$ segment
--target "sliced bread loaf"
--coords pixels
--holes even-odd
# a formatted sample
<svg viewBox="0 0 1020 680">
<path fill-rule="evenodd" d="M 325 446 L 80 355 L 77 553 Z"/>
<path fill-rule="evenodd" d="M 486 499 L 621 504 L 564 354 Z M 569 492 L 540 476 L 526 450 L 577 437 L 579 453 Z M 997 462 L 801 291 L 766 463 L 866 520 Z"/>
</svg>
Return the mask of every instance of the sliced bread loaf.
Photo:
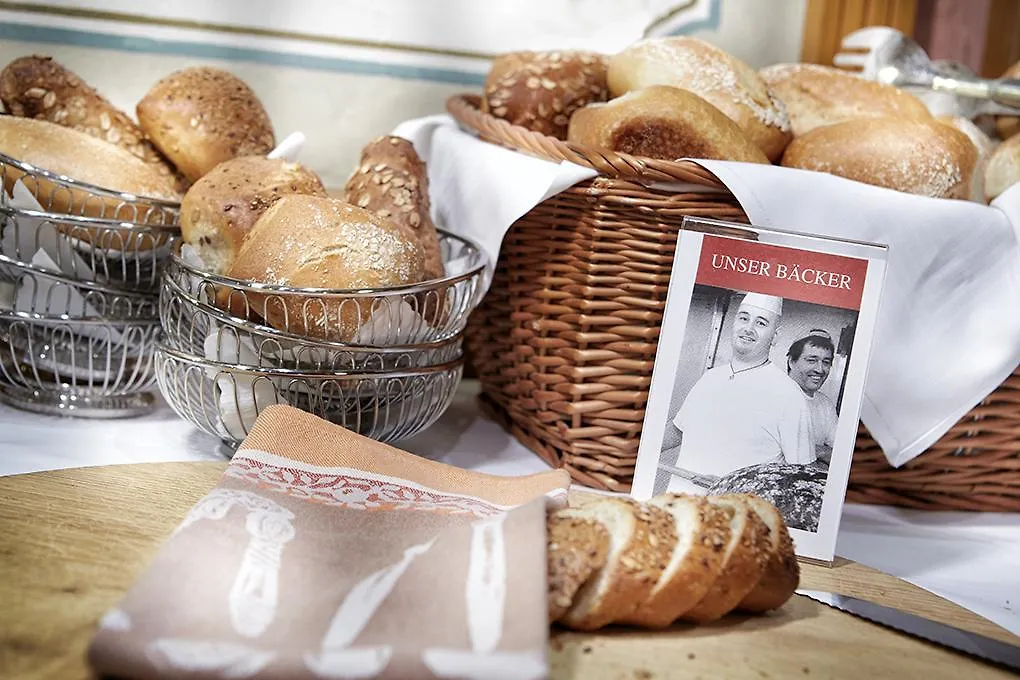
<svg viewBox="0 0 1020 680">
<path fill-rule="evenodd" d="M 744 494 L 726 494 L 721 496 L 709 496 L 705 498 L 712 504 L 732 512 L 730 522 L 731 533 L 729 542 L 724 550 L 722 570 L 718 578 L 701 601 L 680 618 L 700 624 L 716 620 L 732 611 L 756 586 L 761 578 L 769 558 L 771 541 L 768 526 L 752 509 Z"/>
<path fill-rule="evenodd" d="M 762 613 L 782 606 L 794 593 L 799 584 L 799 564 L 795 555 L 793 542 L 782 516 L 774 505 L 756 495 L 746 495 L 745 500 L 749 506 L 770 529 L 770 545 L 769 558 L 762 576 L 757 585 L 738 605 L 739 609 L 754 613 Z"/>
<path fill-rule="evenodd" d="M 570 608 L 560 619 L 561 624 L 576 630 L 594 630 L 614 622 L 620 622 L 645 601 L 671 558 L 677 539 L 672 516 L 658 507 L 642 504 L 621 497 L 605 497 L 576 508 L 569 508 L 557 512 L 562 516 L 596 521 L 605 527 L 610 537 L 608 554 L 604 565 L 593 574 L 578 591 Z"/>
<path fill-rule="evenodd" d="M 700 602 L 708 592 L 722 571 L 724 551 L 730 542 L 732 511 L 712 503 L 702 497 L 676 494 L 664 494 L 649 499 L 648 504 L 671 514 L 678 539 L 670 560 L 649 596 L 624 622 L 650 628 L 662 628 L 670 625 Z"/>
<path fill-rule="evenodd" d="M 603 525 L 591 519 L 564 516 L 562 510 L 550 514 L 547 518 L 548 607 L 550 623 L 557 621 L 568 611 L 577 592 L 596 570 L 601 569 L 605 563 L 609 551 L 610 535 Z"/>
</svg>

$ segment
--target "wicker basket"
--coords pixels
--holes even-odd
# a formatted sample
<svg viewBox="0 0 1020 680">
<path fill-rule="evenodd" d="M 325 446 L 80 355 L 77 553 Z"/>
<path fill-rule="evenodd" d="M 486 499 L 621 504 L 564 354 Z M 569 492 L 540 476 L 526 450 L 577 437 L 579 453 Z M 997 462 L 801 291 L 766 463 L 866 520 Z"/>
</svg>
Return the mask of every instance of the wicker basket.
<svg viewBox="0 0 1020 680">
<path fill-rule="evenodd" d="M 463 95 L 450 98 L 447 109 L 460 124 L 486 141 L 547 160 L 571 162 L 594 169 L 600 174 L 540 203 L 513 225 L 505 237 L 490 291 L 467 325 L 467 346 L 482 387 L 482 405 L 520 441 L 552 465 L 566 469 L 579 483 L 615 491 L 627 491 L 631 484 L 678 231 L 683 216 L 701 216 L 744 223 L 748 220 L 735 198 L 714 176 L 695 163 L 662 161 L 582 148 L 511 124 L 479 111 L 479 97 Z M 1020 371 L 927 451 L 900 469 L 892 468 L 863 425 L 859 432 L 847 497 L 852 501 L 932 509 L 1020 511 Z M 681 191 L 656 188 L 655 183 L 683 184 Z"/>
</svg>

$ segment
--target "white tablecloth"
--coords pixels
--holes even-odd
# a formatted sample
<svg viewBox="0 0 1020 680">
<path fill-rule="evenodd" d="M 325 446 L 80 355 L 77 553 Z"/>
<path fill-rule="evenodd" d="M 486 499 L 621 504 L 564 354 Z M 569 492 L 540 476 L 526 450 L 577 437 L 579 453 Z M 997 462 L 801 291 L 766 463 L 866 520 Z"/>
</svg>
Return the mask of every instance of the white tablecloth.
<svg viewBox="0 0 1020 680">
<path fill-rule="evenodd" d="M 925 512 L 849 504 L 844 509 L 837 550 L 838 555 L 889 573 L 955 602 L 1020 635 L 1020 514 Z M 0 405 L 0 472 L 2 476 L 73 467 L 150 462 L 227 460 L 232 450 L 178 418 L 162 400 L 151 414 L 140 418 L 104 421 L 49 417 L 23 412 Z M 474 381 L 464 381 L 451 408 L 427 431 L 398 445 L 401 449 L 458 466 L 501 475 L 519 475 L 548 469 L 546 464 L 489 420 L 480 415 L 474 401 L 479 387 Z"/>
</svg>

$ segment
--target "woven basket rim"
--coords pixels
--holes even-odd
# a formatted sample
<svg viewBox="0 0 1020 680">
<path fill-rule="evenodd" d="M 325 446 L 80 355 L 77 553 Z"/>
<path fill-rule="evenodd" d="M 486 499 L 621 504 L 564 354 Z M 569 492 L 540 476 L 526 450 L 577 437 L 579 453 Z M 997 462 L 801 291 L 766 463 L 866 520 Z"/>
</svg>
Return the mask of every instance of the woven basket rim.
<svg viewBox="0 0 1020 680">
<path fill-rule="evenodd" d="M 481 136 L 483 140 L 495 142 L 507 148 L 553 162 L 567 161 L 594 170 L 604 177 L 647 182 L 676 182 L 701 185 L 707 188 L 729 192 L 726 186 L 714 175 L 697 163 L 688 160 L 670 161 L 639 156 L 579 145 L 519 126 L 482 111 L 480 107 L 481 99 L 477 94 L 462 93 L 448 97 L 446 105 L 447 111 L 462 127 Z"/>
</svg>

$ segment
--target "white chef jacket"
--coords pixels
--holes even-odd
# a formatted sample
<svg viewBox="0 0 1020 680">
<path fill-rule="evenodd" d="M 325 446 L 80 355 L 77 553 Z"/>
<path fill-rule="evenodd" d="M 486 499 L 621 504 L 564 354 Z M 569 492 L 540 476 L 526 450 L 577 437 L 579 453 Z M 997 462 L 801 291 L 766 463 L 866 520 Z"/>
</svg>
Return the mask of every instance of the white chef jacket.
<svg viewBox="0 0 1020 680">
<path fill-rule="evenodd" d="M 834 442 L 834 438 L 838 417 L 835 406 L 830 397 L 820 391 L 811 396 L 805 395 L 809 409 L 814 449 L 816 455 L 820 446 L 825 445 L 831 450 Z"/>
<path fill-rule="evenodd" d="M 697 381 L 672 421 L 683 434 L 675 466 L 697 473 L 720 476 L 739 468 L 775 461 L 806 464 L 816 460 L 811 434 L 811 416 L 804 393 L 790 377 L 770 362 L 758 367 L 734 372 L 729 363 L 710 369 Z M 688 484 L 681 484 L 685 491 Z"/>
</svg>

